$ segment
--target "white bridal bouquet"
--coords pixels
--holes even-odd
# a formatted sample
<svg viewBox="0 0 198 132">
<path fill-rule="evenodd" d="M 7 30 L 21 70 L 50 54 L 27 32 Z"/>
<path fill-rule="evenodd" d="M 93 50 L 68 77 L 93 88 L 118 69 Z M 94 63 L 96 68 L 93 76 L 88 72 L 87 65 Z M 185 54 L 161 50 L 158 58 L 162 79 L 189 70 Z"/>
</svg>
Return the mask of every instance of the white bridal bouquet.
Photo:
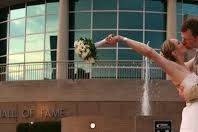
<svg viewBox="0 0 198 132">
<path fill-rule="evenodd" d="M 74 43 L 75 53 L 80 57 L 87 63 L 92 64 L 94 64 L 96 59 L 96 48 L 94 44 L 91 39 L 85 38 L 80 38 L 80 39 L 75 41 Z"/>
</svg>

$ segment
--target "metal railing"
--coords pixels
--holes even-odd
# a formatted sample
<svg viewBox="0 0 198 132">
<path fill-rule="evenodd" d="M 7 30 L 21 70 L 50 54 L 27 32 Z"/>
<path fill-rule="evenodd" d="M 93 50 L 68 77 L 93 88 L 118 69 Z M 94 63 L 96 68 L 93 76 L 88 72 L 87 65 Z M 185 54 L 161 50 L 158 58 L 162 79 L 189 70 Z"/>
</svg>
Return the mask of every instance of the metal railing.
<svg viewBox="0 0 198 132">
<path fill-rule="evenodd" d="M 143 71 L 145 68 L 143 64 L 143 61 L 139 60 L 134 60 L 132 61 L 97 61 L 94 65 L 83 63 L 85 62 L 79 61 L 55 62 L 38 62 L 24 63 L 6 64 L 0 65 L 0 81 L 26 80 L 47 80 L 56 79 L 57 74 L 56 71 L 57 64 L 62 65 L 67 67 L 67 71 L 62 71 L 62 73 L 66 73 L 65 76 L 66 79 L 103 79 L 107 78 L 122 79 L 142 79 L 143 77 Z M 149 62 L 150 79 L 165 79 L 165 74 L 155 63 L 151 62 Z"/>
</svg>

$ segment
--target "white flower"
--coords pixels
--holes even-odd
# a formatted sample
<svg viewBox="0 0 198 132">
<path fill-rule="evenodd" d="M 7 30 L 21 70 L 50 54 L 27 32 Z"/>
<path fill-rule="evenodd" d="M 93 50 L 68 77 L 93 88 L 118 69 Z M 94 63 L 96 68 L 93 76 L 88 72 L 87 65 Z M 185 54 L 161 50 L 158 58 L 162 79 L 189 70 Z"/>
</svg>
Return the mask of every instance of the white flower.
<svg viewBox="0 0 198 132">
<path fill-rule="evenodd" d="M 95 46 L 91 41 L 90 39 L 84 38 L 86 39 L 81 38 L 80 40 L 76 40 L 74 43 L 74 50 L 77 55 L 78 53 L 78 56 L 82 58 L 86 63 L 90 63 L 91 64 L 95 63 L 95 59 L 93 58 L 96 58 L 96 53 Z"/>
</svg>

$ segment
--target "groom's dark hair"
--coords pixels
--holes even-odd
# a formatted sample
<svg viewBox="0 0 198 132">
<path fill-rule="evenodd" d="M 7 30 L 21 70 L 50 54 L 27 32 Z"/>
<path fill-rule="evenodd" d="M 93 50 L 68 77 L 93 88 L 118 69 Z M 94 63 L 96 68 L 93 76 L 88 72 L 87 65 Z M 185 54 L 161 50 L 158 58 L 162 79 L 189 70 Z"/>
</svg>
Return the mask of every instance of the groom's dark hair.
<svg viewBox="0 0 198 132">
<path fill-rule="evenodd" d="M 176 60 L 176 59 L 172 54 L 172 53 L 175 49 L 175 47 L 174 43 L 173 43 L 168 39 L 169 40 L 165 40 L 162 45 L 161 48 L 161 54 L 167 59 L 175 62 Z"/>
<path fill-rule="evenodd" d="M 195 37 L 198 36 L 198 18 L 192 17 L 190 18 L 187 19 L 187 21 L 186 19 L 182 25 L 181 32 L 187 32 L 185 31 L 190 30 L 191 31 L 193 36 Z"/>
</svg>

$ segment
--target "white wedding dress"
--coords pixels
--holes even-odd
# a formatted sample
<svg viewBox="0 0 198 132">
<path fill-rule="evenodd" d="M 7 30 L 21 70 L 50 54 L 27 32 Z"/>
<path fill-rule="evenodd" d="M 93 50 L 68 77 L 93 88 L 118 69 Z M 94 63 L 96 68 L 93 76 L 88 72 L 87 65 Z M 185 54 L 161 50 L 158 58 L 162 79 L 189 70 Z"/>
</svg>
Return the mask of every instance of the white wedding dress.
<svg viewBox="0 0 198 132">
<path fill-rule="evenodd" d="M 186 107 L 183 109 L 182 114 L 182 120 L 180 130 L 180 132 L 198 132 L 198 77 L 195 73 L 191 73 L 182 81 L 181 86 L 185 87 L 184 88 L 184 96 L 186 99 Z"/>
</svg>

